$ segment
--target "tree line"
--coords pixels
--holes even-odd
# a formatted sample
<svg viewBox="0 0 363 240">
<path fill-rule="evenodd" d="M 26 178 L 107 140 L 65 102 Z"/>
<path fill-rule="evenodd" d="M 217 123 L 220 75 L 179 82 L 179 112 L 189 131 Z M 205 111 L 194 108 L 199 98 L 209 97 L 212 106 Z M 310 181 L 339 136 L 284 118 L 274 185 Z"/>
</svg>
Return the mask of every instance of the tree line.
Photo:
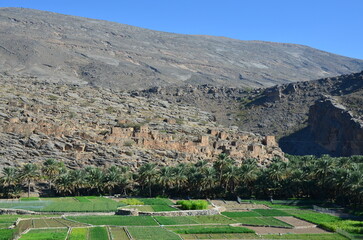
<svg viewBox="0 0 363 240">
<path fill-rule="evenodd" d="M 276 199 L 299 198 L 326 200 L 346 205 L 363 206 L 363 156 L 358 156 L 334 158 L 326 155 L 320 157 L 308 156 L 287 156 L 289 161 L 274 159 L 271 164 L 262 168 L 255 159 L 248 159 L 239 165 L 226 154 L 220 154 L 214 162 L 201 161 L 194 163 L 181 163 L 174 166 L 159 166 L 154 163 L 147 163 L 134 170 L 124 166 L 113 166 L 106 168 L 90 166 L 80 169 L 69 169 L 61 162 L 50 159 L 40 165 L 29 163 L 20 168 L 6 167 L 2 170 L 0 185 L 2 197 L 18 197 L 26 188 L 29 196 L 32 185 L 36 184 L 37 188 L 48 196 L 110 195 L 119 194 L 123 195 L 174 196 L 187 196 L 195 198 L 235 198 L 235 197 L 264 199 L 272 197 Z"/>
</svg>

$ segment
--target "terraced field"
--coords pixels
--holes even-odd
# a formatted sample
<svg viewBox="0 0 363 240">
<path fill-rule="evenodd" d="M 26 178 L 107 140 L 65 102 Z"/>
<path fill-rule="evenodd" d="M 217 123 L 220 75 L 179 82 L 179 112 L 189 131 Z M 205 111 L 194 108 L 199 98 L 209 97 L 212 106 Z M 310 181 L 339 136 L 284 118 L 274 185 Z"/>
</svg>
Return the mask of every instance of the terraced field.
<svg viewBox="0 0 363 240">
<path fill-rule="evenodd" d="M 337 227 L 343 228 L 361 238 L 359 233 L 362 229 L 362 222 L 344 220 L 332 216 L 298 208 L 270 209 L 263 208 L 249 210 L 224 212 L 220 215 L 206 216 L 185 216 L 181 217 L 147 216 L 92 215 L 92 213 L 85 215 L 60 217 L 60 215 L 0 215 L 0 226 L 7 228 L 15 223 L 20 216 L 21 219 L 14 229 L 0 229 L 0 240 L 10 240 L 20 234 L 20 239 L 31 240 L 56 240 L 60 239 L 75 240 L 128 240 L 133 239 L 137 240 L 212 239 L 301 239 L 324 240 L 342 240 L 347 238 L 339 234 L 316 227 L 316 225 L 327 226 L 327 229 Z M 76 202 L 82 204 L 105 204 L 114 200 L 97 197 L 76 197 L 74 198 L 65 198 L 63 203 L 72 204 Z M 139 206 L 155 210 L 154 207 L 169 208 L 172 202 L 164 199 L 137 199 L 140 202 L 149 204 Z M 21 202 L 43 201 L 41 200 L 28 199 Z M 60 198 L 50 200 L 56 203 L 62 202 Z"/>
</svg>

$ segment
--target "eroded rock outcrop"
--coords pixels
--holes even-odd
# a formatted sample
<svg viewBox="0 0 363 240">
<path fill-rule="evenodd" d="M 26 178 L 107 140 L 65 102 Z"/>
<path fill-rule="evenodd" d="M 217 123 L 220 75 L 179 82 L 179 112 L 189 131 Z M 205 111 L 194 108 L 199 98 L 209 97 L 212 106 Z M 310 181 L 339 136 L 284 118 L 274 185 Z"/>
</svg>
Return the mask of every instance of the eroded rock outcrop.
<svg viewBox="0 0 363 240">
<path fill-rule="evenodd" d="M 322 100 L 318 100 L 309 110 L 309 126 L 315 142 L 317 143 L 325 149 L 332 155 L 344 156 L 357 155 L 363 155 L 363 122 L 353 116 L 352 112 L 348 111 L 346 107 L 339 103 L 338 100 L 332 97 L 325 96 Z"/>
</svg>

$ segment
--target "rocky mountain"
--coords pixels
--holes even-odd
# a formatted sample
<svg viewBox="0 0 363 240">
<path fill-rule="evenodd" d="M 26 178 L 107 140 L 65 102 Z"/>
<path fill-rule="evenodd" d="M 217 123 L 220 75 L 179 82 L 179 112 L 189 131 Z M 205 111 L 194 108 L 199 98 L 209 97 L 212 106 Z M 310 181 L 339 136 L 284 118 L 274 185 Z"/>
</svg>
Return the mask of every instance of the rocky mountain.
<svg viewBox="0 0 363 240">
<path fill-rule="evenodd" d="M 195 162 L 199 160 L 214 161 L 220 153 L 226 153 L 241 162 L 248 158 L 257 158 L 260 165 L 266 165 L 275 157 L 284 159 L 284 154 L 278 146 L 273 136 L 262 136 L 247 132 L 243 132 L 235 128 L 226 128 L 217 124 L 211 114 L 194 107 L 173 103 L 155 98 L 153 99 L 136 96 L 120 91 L 88 86 L 77 86 L 60 83 L 52 83 L 29 78 L 16 79 L 8 76 L 0 76 L 0 167 L 11 165 L 17 166 L 29 162 L 38 162 L 51 158 L 63 161 L 69 166 L 75 168 L 91 165 L 101 166 L 114 165 L 126 165 L 132 167 L 136 167 L 146 162 L 155 162 L 161 165 L 184 162 Z"/>
<path fill-rule="evenodd" d="M 318 100 L 325 99 L 325 95 L 332 96 L 339 104 L 344 106 L 352 117 L 340 122 L 341 127 L 344 121 L 348 122 L 352 119 L 363 120 L 362 108 L 363 102 L 363 72 L 340 76 L 309 81 L 286 84 L 269 88 L 264 88 L 249 90 L 239 88 L 217 87 L 208 85 L 198 86 L 187 86 L 175 88 L 153 88 L 142 91 L 136 91 L 132 94 L 152 98 L 156 97 L 165 100 L 188 104 L 211 112 L 219 123 L 228 126 L 237 126 L 242 130 L 264 135 L 274 135 L 278 137 L 280 147 L 286 152 L 292 154 L 321 154 L 325 153 L 338 156 L 356 154 L 363 149 L 363 144 L 352 148 L 348 147 L 345 149 L 356 149 L 354 150 L 335 150 L 325 147 L 320 138 L 330 139 L 328 134 L 322 134 L 320 125 L 309 126 L 309 118 L 320 120 L 310 121 L 324 125 L 328 128 L 325 132 L 333 131 L 332 123 L 335 119 L 327 120 L 332 116 L 323 111 L 308 111 Z M 349 145 L 349 141 L 356 141 L 351 133 L 342 138 L 343 134 L 337 134 L 337 140 Z M 348 124 L 353 127 L 343 128 L 345 132 L 357 131 L 352 124 Z"/>
<path fill-rule="evenodd" d="M 149 30 L 122 24 L 28 9 L 12 8 L 0 8 L 0 71 L 10 76 L 18 76 L 36 78 L 50 82 L 60 82 L 80 85 L 87 84 L 112 88 L 133 90 L 159 86 L 173 86 L 189 84 L 195 85 L 210 84 L 215 86 L 260 87 L 299 81 L 303 81 L 361 71 L 363 67 L 363 61 L 349 58 L 325 52 L 302 45 L 256 41 L 242 41 L 220 37 L 183 35 Z"/>
</svg>

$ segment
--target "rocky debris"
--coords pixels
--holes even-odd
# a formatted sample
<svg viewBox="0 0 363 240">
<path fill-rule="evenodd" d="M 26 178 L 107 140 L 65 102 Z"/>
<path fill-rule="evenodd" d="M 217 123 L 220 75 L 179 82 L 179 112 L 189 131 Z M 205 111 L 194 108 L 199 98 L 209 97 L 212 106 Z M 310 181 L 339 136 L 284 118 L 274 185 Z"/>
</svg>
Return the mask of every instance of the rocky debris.
<svg viewBox="0 0 363 240">
<path fill-rule="evenodd" d="M 363 121 L 357 119 L 348 111 L 346 107 L 339 103 L 337 99 L 326 95 L 322 100 L 318 100 L 314 105 L 310 107 L 309 116 L 309 128 L 313 136 L 315 142 L 325 149 L 330 155 L 337 156 L 363 155 Z"/>
<path fill-rule="evenodd" d="M 183 162 L 194 162 L 202 159 L 212 161 L 221 153 L 228 153 L 240 163 L 247 158 L 258 158 L 261 165 L 267 165 L 275 156 L 284 159 L 283 153 L 278 147 L 273 136 L 265 137 L 242 131 L 235 127 L 226 128 L 215 122 L 212 114 L 192 106 L 187 106 L 180 103 L 150 97 L 146 98 L 130 93 L 87 86 L 76 86 L 59 83 L 50 83 L 28 78 L 19 79 L 8 76 L 1 76 L 0 107 L 7 118 L 0 118 L 0 158 L 1 166 L 18 166 L 28 162 L 37 162 L 52 158 L 63 161 L 73 169 L 87 165 L 107 166 L 114 165 L 126 165 L 134 168 L 146 162 L 156 162 L 160 165 Z"/>
<path fill-rule="evenodd" d="M 76 85 L 88 85 L 131 90 L 162 86 L 189 84 L 195 85 L 210 84 L 217 86 L 252 87 L 263 87 L 299 81 L 309 80 L 361 71 L 363 67 L 363 60 L 349 58 L 325 52 L 302 45 L 256 41 L 243 41 L 221 37 L 176 34 L 154 31 L 117 23 L 21 8 L 0 8 L 0 58 L 2 62 L 0 72 L 5 72 L 10 75 L 18 74 L 51 82 L 63 82 Z M 211 94 L 220 95 L 211 90 Z"/>
</svg>

